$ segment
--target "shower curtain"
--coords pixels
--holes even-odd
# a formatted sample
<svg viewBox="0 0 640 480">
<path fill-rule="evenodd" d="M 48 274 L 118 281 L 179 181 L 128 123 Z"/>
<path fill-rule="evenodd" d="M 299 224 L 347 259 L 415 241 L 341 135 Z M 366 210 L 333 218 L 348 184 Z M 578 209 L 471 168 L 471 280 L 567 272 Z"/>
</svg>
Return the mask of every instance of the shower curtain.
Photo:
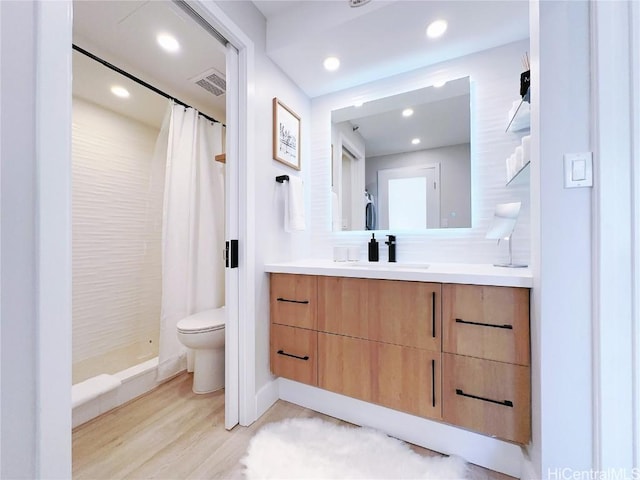
<svg viewBox="0 0 640 480">
<path fill-rule="evenodd" d="M 224 234 L 224 165 L 214 160 L 215 155 L 223 152 L 223 126 L 219 123 L 213 123 L 200 116 L 196 110 L 178 105 L 171 105 L 158 139 L 160 147 L 156 149 L 156 154 L 164 157 L 166 164 L 162 237 L 162 297 L 159 354 L 158 381 L 165 379 L 185 368 L 184 348 L 177 338 L 177 322 L 186 316 L 208 309 L 224 306 L 224 265 L 223 256 Z"/>
</svg>

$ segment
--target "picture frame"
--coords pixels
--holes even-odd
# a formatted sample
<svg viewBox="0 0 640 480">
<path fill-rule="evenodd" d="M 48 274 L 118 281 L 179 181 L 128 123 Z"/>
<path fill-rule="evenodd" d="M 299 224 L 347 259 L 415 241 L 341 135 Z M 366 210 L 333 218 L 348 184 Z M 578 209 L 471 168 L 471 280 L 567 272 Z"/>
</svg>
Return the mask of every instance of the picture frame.
<svg viewBox="0 0 640 480">
<path fill-rule="evenodd" d="M 301 170 L 300 146 L 301 132 L 301 118 L 275 96 L 273 99 L 273 159 L 278 161 L 296 170 Z"/>
</svg>

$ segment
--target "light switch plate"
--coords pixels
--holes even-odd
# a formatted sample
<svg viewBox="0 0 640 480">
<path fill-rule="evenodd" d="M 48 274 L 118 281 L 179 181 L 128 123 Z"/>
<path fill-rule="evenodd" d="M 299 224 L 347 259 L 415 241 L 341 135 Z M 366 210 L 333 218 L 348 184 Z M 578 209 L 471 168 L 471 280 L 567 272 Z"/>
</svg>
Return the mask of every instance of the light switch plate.
<svg viewBox="0 0 640 480">
<path fill-rule="evenodd" d="M 593 186 L 593 171 L 592 152 L 583 152 L 579 153 L 570 153 L 564 154 L 564 188 L 574 188 L 589 187 Z"/>
</svg>

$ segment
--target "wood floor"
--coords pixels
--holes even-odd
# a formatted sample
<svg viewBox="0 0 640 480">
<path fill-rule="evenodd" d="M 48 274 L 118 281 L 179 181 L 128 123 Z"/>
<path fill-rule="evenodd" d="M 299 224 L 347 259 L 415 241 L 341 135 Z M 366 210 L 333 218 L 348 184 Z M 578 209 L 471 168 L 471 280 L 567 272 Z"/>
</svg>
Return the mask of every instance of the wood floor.
<svg viewBox="0 0 640 480">
<path fill-rule="evenodd" d="M 73 479 L 95 479 L 242 479 L 239 461 L 244 455 L 251 437 L 264 424 L 294 417 L 318 417 L 334 423 L 344 422 L 280 400 L 264 415 L 249 427 L 237 426 L 229 432 L 224 429 L 224 392 L 200 395 L 191 392 L 192 375 L 185 373 L 164 384 L 148 394 L 74 429 L 73 434 Z M 510 480 L 512 477 L 471 465 L 470 473 L 473 480 Z M 416 446 L 411 447 L 419 453 L 428 456 L 438 454 Z"/>
</svg>

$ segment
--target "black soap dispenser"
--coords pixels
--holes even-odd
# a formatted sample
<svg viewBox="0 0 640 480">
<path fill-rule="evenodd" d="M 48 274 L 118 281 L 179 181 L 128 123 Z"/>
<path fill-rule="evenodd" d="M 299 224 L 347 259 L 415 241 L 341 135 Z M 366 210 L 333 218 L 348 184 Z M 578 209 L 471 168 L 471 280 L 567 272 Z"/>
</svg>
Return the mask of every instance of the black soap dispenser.
<svg viewBox="0 0 640 480">
<path fill-rule="evenodd" d="M 372 234 L 372 238 L 369 243 L 368 246 L 368 260 L 371 262 L 375 262 L 379 261 L 379 245 L 377 241 L 375 239 L 375 234 Z"/>
</svg>

